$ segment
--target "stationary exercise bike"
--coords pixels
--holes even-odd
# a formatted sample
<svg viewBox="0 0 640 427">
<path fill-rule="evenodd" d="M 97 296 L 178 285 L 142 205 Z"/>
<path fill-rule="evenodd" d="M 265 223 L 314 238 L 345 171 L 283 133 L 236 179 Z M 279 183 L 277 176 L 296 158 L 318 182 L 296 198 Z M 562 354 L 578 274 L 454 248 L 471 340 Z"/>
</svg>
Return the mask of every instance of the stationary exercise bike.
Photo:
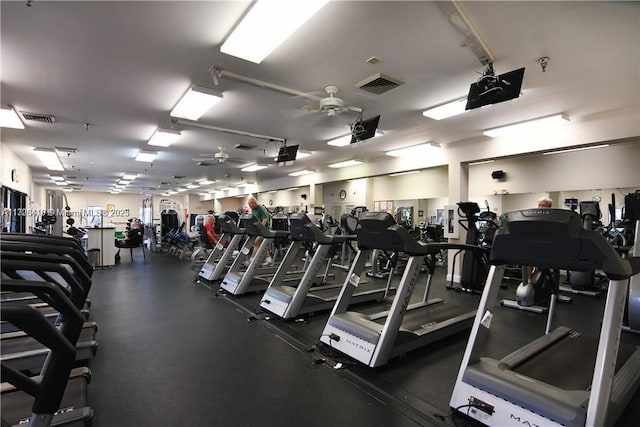
<svg viewBox="0 0 640 427">
<path fill-rule="evenodd" d="M 534 270 L 531 278 L 527 279 L 526 267 L 523 267 L 523 280 L 516 288 L 516 300 L 501 300 L 501 306 L 523 310 L 541 314 L 547 312 L 553 295 L 557 296 L 557 302 L 572 303 L 572 298 L 562 295 L 558 295 L 559 287 L 559 279 L 560 275 L 558 270 L 542 269 L 538 269 Z"/>
</svg>

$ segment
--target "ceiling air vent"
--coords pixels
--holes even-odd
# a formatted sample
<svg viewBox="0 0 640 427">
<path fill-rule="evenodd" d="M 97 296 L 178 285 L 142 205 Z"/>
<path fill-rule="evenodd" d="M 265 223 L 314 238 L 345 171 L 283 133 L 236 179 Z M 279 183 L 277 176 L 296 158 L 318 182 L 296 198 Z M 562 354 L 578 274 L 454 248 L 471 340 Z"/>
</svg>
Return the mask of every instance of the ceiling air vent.
<svg viewBox="0 0 640 427">
<path fill-rule="evenodd" d="M 233 148 L 241 150 L 251 150 L 257 147 L 254 145 L 237 144 L 233 146 Z"/>
<path fill-rule="evenodd" d="M 52 123 L 52 124 L 56 122 L 56 119 L 54 115 L 45 114 L 31 113 L 21 111 L 22 116 L 25 120 L 42 122 L 45 123 Z"/>
<path fill-rule="evenodd" d="M 356 87 L 371 93 L 379 95 L 387 92 L 405 83 L 400 80 L 381 73 L 377 73 L 356 84 Z"/>
<path fill-rule="evenodd" d="M 174 175 L 173 178 L 176 179 L 184 179 L 185 177 L 186 176 L 178 175 Z"/>
</svg>

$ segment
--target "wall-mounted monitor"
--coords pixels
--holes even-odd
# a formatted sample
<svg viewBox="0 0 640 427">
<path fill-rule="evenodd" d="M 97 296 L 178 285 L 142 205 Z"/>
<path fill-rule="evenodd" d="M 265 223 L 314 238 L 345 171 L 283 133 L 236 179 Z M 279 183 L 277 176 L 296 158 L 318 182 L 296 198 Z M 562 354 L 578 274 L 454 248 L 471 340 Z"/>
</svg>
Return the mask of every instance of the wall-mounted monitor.
<svg viewBox="0 0 640 427">
<path fill-rule="evenodd" d="M 484 75 L 476 82 L 471 84 L 467 99 L 466 110 L 474 109 L 487 105 L 499 103 L 519 97 L 521 89 L 525 67 L 496 76 L 494 75 Z"/>
<path fill-rule="evenodd" d="M 352 125 L 352 135 L 351 144 L 366 140 L 374 137 L 380 120 L 380 115 L 377 115 L 368 119 L 357 122 Z"/>
<path fill-rule="evenodd" d="M 283 163 L 287 164 L 296 160 L 297 153 L 299 145 L 295 145 L 289 146 L 283 145 L 279 150 L 276 160 L 277 163 Z"/>
</svg>

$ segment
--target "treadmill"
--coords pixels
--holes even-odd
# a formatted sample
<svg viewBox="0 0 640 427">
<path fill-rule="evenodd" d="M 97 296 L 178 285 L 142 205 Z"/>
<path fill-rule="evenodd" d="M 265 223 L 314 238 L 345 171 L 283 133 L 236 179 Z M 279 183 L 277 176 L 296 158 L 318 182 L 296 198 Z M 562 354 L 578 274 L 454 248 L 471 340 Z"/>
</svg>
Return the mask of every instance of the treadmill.
<svg viewBox="0 0 640 427">
<path fill-rule="evenodd" d="M 256 218 L 251 214 L 241 216 L 241 219 L 247 220 L 244 228 L 248 237 L 245 242 L 222 281 L 220 288 L 234 295 L 241 295 L 246 293 L 262 291 L 268 287 L 273 275 L 277 270 L 277 266 L 261 268 L 261 264 L 265 256 L 267 249 L 276 238 L 288 238 L 290 232 L 282 230 L 267 230 L 265 226 Z M 255 241 L 259 237 L 264 238 L 257 250 L 253 255 L 250 263 L 245 270 L 244 263 L 249 257 Z"/>
<path fill-rule="evenodd" d="M 204 280 L 205 283 L 211 283 L 222 279 L 228 270 L 232 260 L 234 251 L 238 250 L 241 241 L 245 236 L 245 231 L 242 227 L 243 223 L 239 226 L 234 219 L 229 216 L 224 215 L 219 218 L 221 231 L 221 235 L 218 241 L 207 260 L 201 269 L 198 276 L 199 280 Z M 225 246 L 225 241 L 230 239 L 229 244 Z"/>
<path fill-rule="evenodd" d="M 55 328 L 36 310 L 28 305 L 5 303 L 0 312 L 3 321 L 11 322 L 33 338 L 49 348 L 48 355 L 40 376 L 30 378 L 18 369 L 2 360 L 1 406 L 2 425 L 19 425 L 40 426 L 61 425 L 90 426 L 93 414 L 92 409 L 87 406 L 87 386 L 90 375 L 88 368 L 72 370 L 75 357 L 75 344 L 78 340 L 83 319 L 79 310 L 58 284 L 49 282 L 8 279 L 3 282 L 3 286 L 13 291 L 30 292 L 47 301 L 63 315 L 64 321 L 60 328 Z"/>
<path fill-rule="evenodd" d="M 479 252 L 484 250 L 476 245 L 440 243 L 425 243 L 415 240 L 405 228 L 397 224 L 393 217 L 385 212 L 364 212 L 359 215 L 356 232 L 359 249 L 334 307 L 320 338 L 322 342 L 370 367 L 377 367 L 385 364 L 392 358 L 471 327 L 475 314 L 475 310 L 470 311 L 438 298 L 428 299 L 432 273 L 428 278 L 423 298 L 420 302 L 408 304 L 417 283 L 425 256 L 433 256 L 442 250 L 457 249 Z M 359 286 L 360 278 L 371 251 L 376 249 L 404 253 L 409 257 L 389 310 L 369 315 L 348 308 Z"/>
<path fill-rule="evenodd" d="M 356 235 L 326 235 L 303 213 L 294 213 L 289 216 L 291 245 L 285 256 L 280 267 L 262 298 L 260 303 L 261 307 L 284 319 L 291 319 L 303 314 L 308 314 L 331 309 L 337 300 L 343 284 L 326 284 L 326 279 L 332 260 L 330 253 L 333 248 L 346 242 L 356 240 Z M 291 262 L 305 245 L 311 243 L 317 244 L 314 254 L 297 286 L 291 286 L 284 284 L 282 280 L 286 270 L 286 265 Z M 351 303 L 358 303 L 372 301 L 380 301 L 386 296 L 387 286 L 376 283 L 360 283 L 357 290 L 353 293 Z M 318 274 L 326 262 L 326 267 L 323 279 L 323 284 L 319 286 L 313 286 Z"/>
<path fill-rule="evenodd" d="M 496 235 L 490 258 L 491 268 L 456 381 L 450 403 L 455 416 L 465 415 L 486 425 L 495 426 L 514 425 L 565 426 L 569 427 L 586 426 L 602 427 L 614 424 L 640 384 L 640 348 L 620 345 L 621 325 L 630 276 L 637 276 L 640 271 L 640 258 L 622 259 L 599 232 L 583 229 L 578 213 L 559 209 L 529 209 L 506 213 L 507 224 Z M 609 279 L 609 288 L 605 303 L 599 336 L 592 337 L 580 331 L 563 326 L 550 330 L 556 299 L 552 297 L 546 333 L 530 343 L 500 359 L 487 357 L 492 334 L 492 326 L 500 323 L 500 311 L 497 307 L 499 290 L 506 264 L 529 265 L 540 268 L 552 268 L 579 271 L 603 270 Z"/>
<path fill-rule="evenodd" d="M 0 251 L 2 274 L 10 278 L 3 280 L 3 289 L 10 289 L 4 284 L 11 279 L 55 283 L 68 294 L 71 301 L 78 310 L 83 309 L 91 284 L 90 280 L 78 274 L 76 270 L 69 266 L 75 264 L 74 260 L 65 256 Z M 36 340 L 22 332 L 9 332 L 1 335 L 1 354 L 0 359 L 3 364 L 10 365 L 19 370 L 39 372 L 50 351 Z M 77 342 L 75 356 L 77 361 L 83 361 L 92 358 L 97 350 L 97 343 L 95 337 L 98 325 L 94 322 L 86 322 L 82 325 Z M 3 308 L 11 303 L 3 302 Z M 22 303 L 18 305 L 28 306 Z"/>
</svg>

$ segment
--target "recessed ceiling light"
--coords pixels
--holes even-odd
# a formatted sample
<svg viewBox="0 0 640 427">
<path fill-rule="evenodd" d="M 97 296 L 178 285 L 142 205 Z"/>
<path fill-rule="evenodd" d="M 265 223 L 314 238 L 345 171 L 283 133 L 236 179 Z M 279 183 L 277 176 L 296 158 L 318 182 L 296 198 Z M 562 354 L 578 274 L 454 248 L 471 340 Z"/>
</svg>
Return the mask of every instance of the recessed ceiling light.
<svg viewBox="0 0 640 427">
<path fill-rule="evenodd" d="M 25 127 L 20 118 L 15 110 L 12 106 L 2 106 L 0 109 L 0 127 L 12 128 L 19 129 L 24 129 Z"/>
<path fill-rule="evenodd" d="M 298 171 L 296 172 L 292 172 L 287 175 L 291 176 L 301 176 L 315 173 L 315 171 L 305 169 L 305 170 Z"/>
<path fill-rule="evenodd" d="M 335 168 L 340 168 L 347 167 L 360 164 L 362 163 L 362 161 L 356 160 L 346 160 L 348 161 L 344 161 L 331 164 L 327 165 L 328 167 Z"/>
<path fill-rule="evenodd" d="M 153 160 L 157 157 L 158 153 L 157 152 L 153 152 L 141 150 L 137 155 L 135 159 L 136 161 L 149 162 L 153 162 Z"/>
<path fill-rule="evenodd" d="M 439 120 L 458 115 L 467 112 L 466 107 L 467 97 L 463 97 L 458 99 L 433 107 L 423 111 L 423 115 L 432 119 Z"/>
<path fill-rule="evenodd" d="M 569 122 L 569 117 L 562 113 L 520 122 L 485 130 L 483 134 L 490 137 L 495 137 L 520 132 L 537 132 L 550 126 L 555 126 Z"/>
<path fill-rule="evenodd" d="M 177 130 L 169 129 L 162 129 L 158 128 L 154 133 L 148 141 L 148 145 L 167 147 L 176 142 L 181 136 L 181 132 Z"/>
<path fill-rule="evenodd" d="M 386 152 L 385 154 L 389 156 L 397 157 L 410 156 L 421 156 L 440 148 L 438 144 L 434 143 L 424 143 L 426 144 L 421 144 L 403 148 Z"/>
<path fill-rule="evenodd" d="M 328 0 L 288 0 L 268 1 L 262 0 L 256 2 L 229 36 L 220 48 L 221 52 L 259 64 L 274 50 L 328 2 Z"/>
<path fill-rule="evenodd" d="M 50 170 L 64 171 L 64 167 L 60 161 L 55 150 L 46 148 L 35 148 L 34 151 L 38 156 L 46 168 Z"/>
<path fill-rule="evenodd" d="M 197 121 L 201 116 L 222 99 L 222 94 L 217 91 L 201 87 L 193 86 L 187 91 L 173 109 L 170 114 L 173 117 L 177 117 Z"/>
<path fill-rule="evenodd" d="M 253 164 L 255 165 L 252 165 L 242 168 L 241 171 L 248 172 L 252 172 L 260 170 L 267 168 L 267 166 L 263 165 Z"/>
</svg>

